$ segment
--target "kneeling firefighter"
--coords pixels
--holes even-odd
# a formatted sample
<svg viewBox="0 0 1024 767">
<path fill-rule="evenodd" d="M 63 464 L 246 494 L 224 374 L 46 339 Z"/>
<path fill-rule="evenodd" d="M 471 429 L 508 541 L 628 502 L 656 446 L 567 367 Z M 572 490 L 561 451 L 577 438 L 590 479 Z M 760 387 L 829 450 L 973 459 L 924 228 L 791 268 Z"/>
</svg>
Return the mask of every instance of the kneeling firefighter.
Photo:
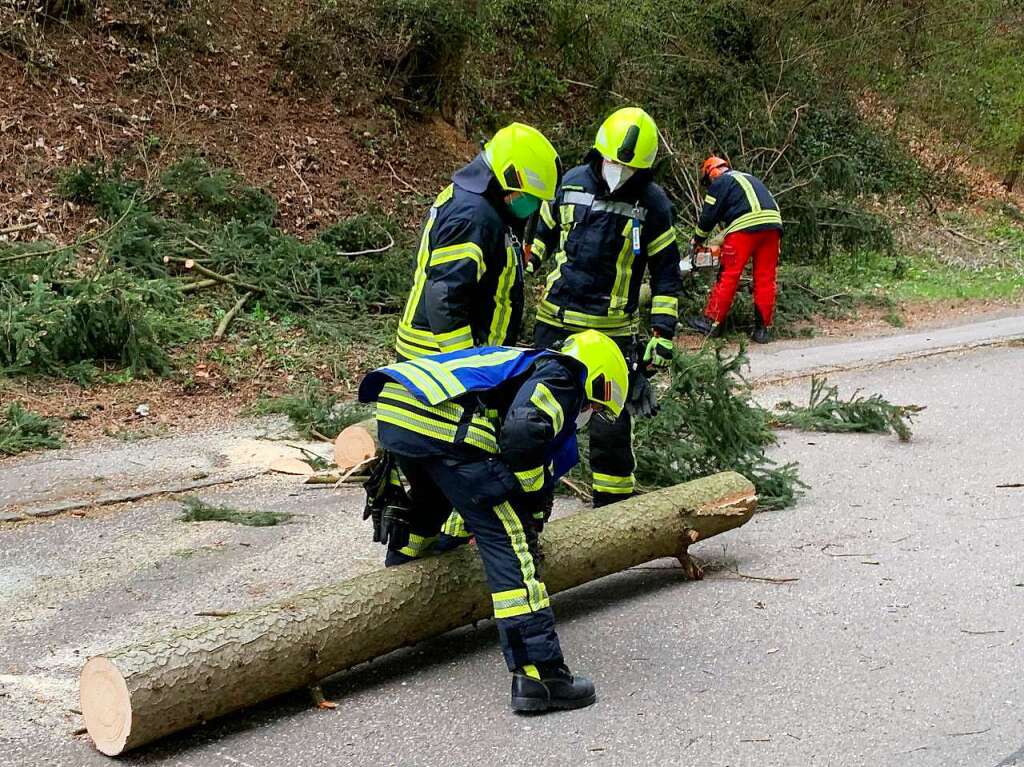
<svg viewBox="0 0 1024 767">
<path fill-rule="evenodd" d="M 602 506 L 633 494 L 635 485 L 631 414 L 650 415 L 654 396 L 645 376 L 671 364 L 681 284 L 673 208 L 664 190 L 652 180 L 652 169 L 660 140 L 655 122 L 642 108 L 623 108 L 606 118 L 584 163 L 566 172 L 554 201 L 542 206 L 529 269 L 537 270 L 539 262 L 552 256 L 554 261 L 538 311 L 534 342 L 536 348 L 550 348 L 581 329 L 595 329 L 613 338 L 631 365 L 632 377 L 628 411 L 613 422 L 593 425 L 590 440 L 594 506 Z M 642 371 L 637 344 L 640 288 L 647 270 L 652 291 L 651 324 L 653 338 L 645 346 Z"/>
<path fill-rule="evenodd" d="M 547 502 L 554 482 L 577 462 L 576 433 L 593 415 L 614 419 L 622 412 L 628 384 L 627 364 L 615 343 L 599 333 L 590 331 L 568 337 L 559 352 L 502 347 L 480 347 L 397 363 L 371 372 L 360 385 L 359 401 L 377 403 L 378 437 L 383 454 L 367 485 L 367 516 L 374 517 L 374 538 L 387 544 L 386 566 L 400 565 L 424 556 L 434 548 L 443 523 L 453 508 L 459 511 L 469 532 L 474 536 L 490 589 L 504 657 L 513 676 L 511 705 L 517 711 L 581 708 L 597 700 L 592 681 L 572 674 L 565 665 L 546 589 L 537 571 L 537 535 L 551 510 Z M 401 480 L 403 474 L 410 488 L 407 495 Z"/>
</svg>

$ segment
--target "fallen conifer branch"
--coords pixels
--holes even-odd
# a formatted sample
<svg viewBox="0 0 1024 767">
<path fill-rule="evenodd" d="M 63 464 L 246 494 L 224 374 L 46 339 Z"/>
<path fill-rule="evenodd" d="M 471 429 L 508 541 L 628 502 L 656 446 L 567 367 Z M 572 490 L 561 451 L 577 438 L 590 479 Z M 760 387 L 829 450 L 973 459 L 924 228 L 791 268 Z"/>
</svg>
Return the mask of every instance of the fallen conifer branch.
<svg viewBox="0 0 1024 767">
<path fill-rule="evenodd" d="M 245 292 L 225 314 L 218 325 L 211 339 L 217 341 L 222 340 L 229 326 L 247 301 L 251 296 L 253 292 Z"/>
<path fill-rule="evenodd" d="M 264 289 L 258 286 L 248 283 L 243 282 L 233 277 L 219 273 L 206 267 L 192 259 L 174 256 L 164 256 L 164 263 L 174 262 L 180 263 L 188 270 L 192 270 L 209 278 L 225 284 L 232 285 L 254 293 L 265 293 Z"/>
<path fill-rule="evenodd" d="M 81 247 L 99 240 L 115 231 L 127 218 L 134 208 L 135 198 L 133 197 L 128 203 L 124 212 L 111 226 L 95 235 L 77 240 L 71 244 L 41 251 L 27 252 L 0 258 L 0 263 L 4 263 L 52 255 Z"/>
<path fill-rule="evenodd" d="M 912 435 L 911 428 L 912 419 L 925 408 L 917 405 L 899 405 L 891 403 L 878 394 L 862 397 L 858 389 L 848 400 L 840 399 L 837 386 L 830 385 L 825 377 L 813 376 L 811 382 L 808 406 L 799 406 L 789 401 L 779 402 L 771 416 L 772 426 L 810 431 L 834 432 L 895 433 L 901 441 L 908 441 Z"/>
<path fill-rule="evenodd" d="M 195 292 L 211 287 L 223 284 L 222 282 L 214 279 L 205 279 L 188 283 L 184 283 L 179 286 L 179 291 L 183 294 Z"/>
</svg>

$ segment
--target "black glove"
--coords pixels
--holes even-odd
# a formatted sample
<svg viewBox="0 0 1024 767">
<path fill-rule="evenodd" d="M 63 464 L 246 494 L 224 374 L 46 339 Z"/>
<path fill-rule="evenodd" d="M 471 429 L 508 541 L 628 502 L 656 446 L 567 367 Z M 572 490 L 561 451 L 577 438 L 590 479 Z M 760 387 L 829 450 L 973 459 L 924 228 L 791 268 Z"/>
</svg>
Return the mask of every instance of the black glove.
<svg viewBox="0 0 1024 767">
<path fill-rule="evenodd" d="M 650 417 L 656 414 L 658 410 L 657 396 L 649 380 L 649 375 L 653 374 L 653 369 L 645 367 L 645 371 L 638 371 L 633 377 L 632 382 L 625 406 L 628 412 L 635 417 Z"/>
<path fill-rule="evenodd" d="M 364 485 L 367 496 L 362 519 L 372 519 L 373 529 L 373 541 L 388 545 L 390 541 L 391 548 L 400 548 L 408 543 L 409 531 L 412 509 L 410 500 L 401 481 L 397 465 L 392 454 L 387 451 L 383 451 Z"/>
</svg>

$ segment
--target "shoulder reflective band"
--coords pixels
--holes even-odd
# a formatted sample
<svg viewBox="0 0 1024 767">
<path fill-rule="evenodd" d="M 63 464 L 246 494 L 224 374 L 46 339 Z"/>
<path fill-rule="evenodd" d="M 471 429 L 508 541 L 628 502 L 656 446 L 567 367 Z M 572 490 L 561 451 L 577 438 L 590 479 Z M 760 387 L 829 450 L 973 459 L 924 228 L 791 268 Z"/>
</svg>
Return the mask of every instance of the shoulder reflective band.
<svg viewBox="0 0 1024 767">
<path fill-rule="evenodd" d="M 565 204 L 581 205 L 589 207 L 593 204 L 595 199 L 594 195 L 586 192 L 568 191 L 563 194 L 562 202 Z"/>
<path fill-rule="evenodd" d="M 646 215 L 646 209 L 636 205 L 631 205 L 625 202 L 617 202 L 598 200 L 593 203 L 592 208 L 594 211 L 615 213 L 627 217 L 632 217 L 644 222 Z"/>
</svg>

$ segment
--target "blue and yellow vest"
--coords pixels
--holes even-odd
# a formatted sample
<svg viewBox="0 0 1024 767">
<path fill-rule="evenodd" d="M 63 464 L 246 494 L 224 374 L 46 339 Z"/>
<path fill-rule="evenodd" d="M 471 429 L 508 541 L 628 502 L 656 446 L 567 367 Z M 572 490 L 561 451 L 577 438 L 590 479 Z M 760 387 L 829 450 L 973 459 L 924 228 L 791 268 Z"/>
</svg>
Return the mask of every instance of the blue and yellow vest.
<svg viewBox="0 0 1024 767">
<path fill-rule="evenodd" d="M 372 371 L 360 382 L 359 402 L 376 402 L 380 440 L 386 449 L 409 456 L 451 455 L 469 458 L 497 454 L 502 413 L 484 408 L 474 395 L 494 390 L 509 380 L 528 374 L 535 363 L 543 357 L 562 356 L 552 351 L 493 346 L 474 348 L 401 362 Z M 570 421 L 556 436 L 547 453 L 555 478 L 565 474 L 578 460 L 574 422 Z"/>
</svg>

